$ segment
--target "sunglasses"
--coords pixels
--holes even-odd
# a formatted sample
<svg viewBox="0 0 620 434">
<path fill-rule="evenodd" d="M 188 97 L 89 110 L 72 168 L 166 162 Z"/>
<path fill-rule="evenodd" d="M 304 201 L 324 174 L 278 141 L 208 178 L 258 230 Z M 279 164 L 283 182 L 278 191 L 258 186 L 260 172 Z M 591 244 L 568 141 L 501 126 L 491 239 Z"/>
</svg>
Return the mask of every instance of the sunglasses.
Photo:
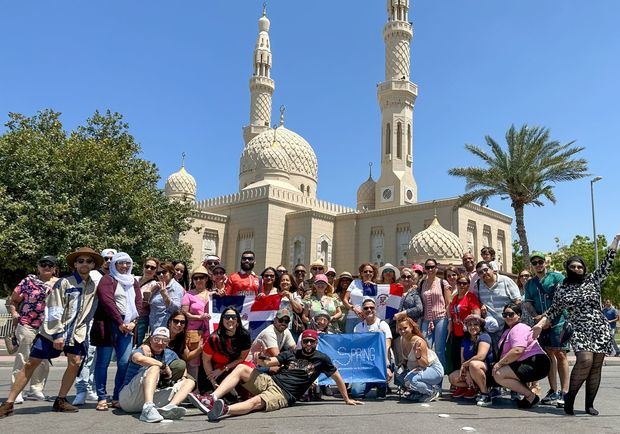
<svg viewBox="0 0 620 434">
<path fill-rule="evenodd" d="M 222 316 L 224 320 L 237 320 L 237 316 L 234 314 L 227 314 Z"/>
<path fill-rule="evenodd" d="M 188 322 L 185 320 L 171 319 L 172 323 L 176 325 L 184 325 Z"/>
<path fill-rule="evenodd" d="M 241 260 L 243 262 L 249 262 L 254 261 L 254 257 L 242 257 Z"/>
<path fill-rule="evenodd" d="M 146 270 L 156 270 L 157 268 L 157 266 L 147 265 L 145 265 L 144 268 Z"/>
<path fill-rule="evenodd" d="M 364 309 L 362 310 L 366 310 L 364 311 L 369 310 L 369 311 L 371 310 L 375 310 L 375 307 L 373 306 L 366 306 L 362 308 Z"/>
<path fill-rule="evenodd" d="M 167 344 L 171 341 L 167 338 L 161 337 L 154 337 L 153 340 L 155 343 L 162 344 Z"/>
<path fill-rule="evenodd" d="M 543 265 L 544 264 L 544 260 L 533 260 L 535 261 L 531 261 L 531 264 L 535 266 Z"/>
<path fill-rule="evenodd" d="M 85 264 L 83 263 L 90 264 L 94 263 L 94 260 L 89 258 L 90 259 L 77 259 L 76 262 L 80 264 Z"/>
<path fill-rule="evenodd" d="M 489 268 L 486 268 L 482 269 L 478 271 L 477 272 L 478 275 L 481 276 L 486 273 L 489 272 L 490 269 Z"/>
<path fill-rule="evenodd" d="M 111 262 L 113 258 L 114 257 L 105 257 L 104 260 L 106 262 Z"/>
<path fill-rule="evenodd" d="M 306 271 L 304 270 L 295 270 L 295 274 L 306 274 Z"/>
<path fill-rule="evenodd" d="M 216 261 L 208 261 L 205 263 L 209 266 L 212 266 L 219 265 L 220 262 Z"/>
<path fill-rule="evenodd" d="M 287 272 L 287 270 L 285 269 L 277 269 L 276 272 L 282 274 Z"/>
<path fill-rule="evenodd" d="M 275 279 L 275 275 L 270 274 L 266 274 L 262 276 L 264 277 L 262 278 L 267 279 Z"/>
<path fill-rule="evenodd" d="M 514 312 L 503 312 L 502 315 L 503 318 L 512 318 L 514 317 L 516 313 Z"/>
<path fill-rule="evenodd" d="M 411 275 L 401 275 L 401 278 L 404 279 L 411 279 L 414 277 Z"/>
<path fill-rule="evenodd" d="M 206 276 L 196 276 L 192 277 L 192 280 L 194 281 L 198 281 L 205 280 L 206 278 Z"/>
<path fill-rule="evenodd" d="M 458 281 L 457 284 L 460 285 L 465 286 L 470 284 L 469 282 L 465 281 Z"/>
<path fill-rule="evenodd" d="M 520 275 L 519 278 L 528 278 L 532 277 L 528 274 L 522 274 L 524 275 Z"/>
<path fill-rule="evenodd" d="M 321 267 L 313 267 L 312 266 L 311 271 L 320 271 L 324 269 Z"/>
<path fill-rule="evenodd" d="M 226 273 L 223 271 L 215 271 L 211 274 L 216 275 L 223 275 Z"/>
<path fill-rule="evenodd" d="M 49 262 L 40 262 L 38 265 L 43 268 L 52 268 L 56 266 L 53 263 Z"/>
<path fill-rule="evenodd" d="M 166 274 L 169 272 L 166 270 L 161 270 L 154 273 L 158 276 L 161 276 Z"/>
<path fill-rule="evenodd" d="M 307 344 L 313 344 L 317 342 L 315 341 L 317 340 L 313 339 L 307 338 L 309 339 L 303 339 L 302 342 L 304 345 Z"/>
<path fill-rule="evenodd" d="M 436 265 L 425 265 L 425 270 L 432 270 L 436 268 Z"/>
<path fill-rule="evenodd" d="M 277 320 L 281 323 L 285 324 L 289 324 L 290 322 L 290 318 L 284 317 L 286 318 L 277 318 Z"/>
<path fill-rule="evenodd" d="M 126 261 L 121 261 L 117 262 L 117 265 L 121 265 L 130 266 L 132 265 L 132 262 Z"/>
</svg>

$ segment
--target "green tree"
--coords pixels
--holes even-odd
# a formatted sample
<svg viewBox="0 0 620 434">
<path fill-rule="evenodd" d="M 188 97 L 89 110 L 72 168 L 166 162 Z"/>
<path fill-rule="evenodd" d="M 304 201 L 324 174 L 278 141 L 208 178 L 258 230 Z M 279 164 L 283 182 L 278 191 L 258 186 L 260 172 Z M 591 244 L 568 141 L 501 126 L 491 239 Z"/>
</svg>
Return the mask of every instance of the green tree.
<svg viewBox="0 0 620 434">
<path fill-rule="evenodd" d="M 59 113 L 47 109 L 31 117 L 10 113 L 4 134 L 0 136 L 0 276 L 0 283 L 12 285 L 27 272 L 32 271 L 38 257 L 44 254 L 56 254 L 61 259 L 77 247 L 87 245 L 98 250 L 109 246 L 127 252 L 136 260 L 152 255 L 164 259 L 190 259 L 190 246 L 179 241 L 177 234 L 190 229 L 189 213 L 191 204 L 169 200 L 157 186 L 159 175 L 155 165 L 139 157 L 140 147 L 135 141 L 121 115 L 109 111 L 104 114 L 97 112 L 81 126 L 68 133 L 63 129 Z"/>
<path fill-rule="evenodd" d="M 512 247 L 513 247 L 512 254 L 512 273 L 517 274 L 517 275 L 524 269 L 523 262 L 523 257 L 520 244 L 518 240 L 513 240 Z"/>
<path fill-rule="evenodd" d="M 544 206 L 543 199 L 556 203 L 552 184 L 581 178 L 587 175 L 587 161 L 582 158 L 572 158 L 584 147 L 573 147 L 574 141 L 563 145 L 559 141 L 551 140 L 549 130 L 541 127 L 529 127 L 525 124 L 518 131 L 512 124 L 505 137 L 508 148 L 505 149 L 490 136 L 485 136 L 485 141 L 491 152 L 487 152 L 476 145 L 466 144 L 464 148 L 484 161 L 486 167 L 462 167 L 450 169 L 448 174 L 466 179 L 466 192 L 461 197 L 462 204 L 472 201 L 479 201 L 481 205 L 485 205 L 491 197 L 497 196 L 510 200 L 515 213 L 516 229 L 522 251 L 524 263 L 529 263 L 529 247 L 525 225 L 524 210 L 526 205 Z"/>
</svg>

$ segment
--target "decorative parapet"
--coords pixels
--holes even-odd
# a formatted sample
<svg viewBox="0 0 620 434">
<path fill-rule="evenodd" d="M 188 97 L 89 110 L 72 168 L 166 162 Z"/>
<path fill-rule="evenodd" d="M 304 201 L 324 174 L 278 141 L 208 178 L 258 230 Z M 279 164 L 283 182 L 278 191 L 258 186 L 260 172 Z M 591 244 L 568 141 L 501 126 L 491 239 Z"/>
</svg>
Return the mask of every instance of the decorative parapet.
<svg viewBox="0 0 620 434">
<path fill-rule="evenodd" d="M 223 215 L 204 211 L 199 209 L 195 209 L 191 211 L 190 216 L 195 219 L 210 221 L 221 223 L 227 223 L 228 219 L 228 216 Z"/>
<path fill-rule="evenodd" d="M 307 196 L 299 192 L 271 185 L 264 185 L 262 186 L 246 189 L 234 194 L 226 195 L 204 200 L 197 202 L 197 210 L 202 211 L 237 205 L 243 203 L 269 198 L 278 201 L 282 201 L 288 204 L 296 205 L 303 208 L 310 208 L 314 210 L 332 214 L 340 214 L 353 212 L 356 211 L 352 208 Z"/>
</svg>

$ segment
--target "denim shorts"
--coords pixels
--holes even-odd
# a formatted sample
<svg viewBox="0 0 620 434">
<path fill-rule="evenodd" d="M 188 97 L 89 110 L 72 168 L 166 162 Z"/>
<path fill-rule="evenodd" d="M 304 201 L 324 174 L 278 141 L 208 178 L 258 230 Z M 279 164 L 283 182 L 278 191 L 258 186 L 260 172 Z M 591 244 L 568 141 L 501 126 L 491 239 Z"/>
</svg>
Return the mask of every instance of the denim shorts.
<svg viewBox="0 0 620 434">
<path fill-rule="evenodd" d="M 88 348 L 86 342 L 78 343 L 72 346 L 65 346 L 62 350 L 58 350 L 53 347 L 53 342 L 39 334 L 37 334 L 31 348 L 30 357 L 32 357 L 44 360 L 50 360 L 59 357 L 61 353 L 78 355 L 83 357 L 86 356 Z"/>
</svg>

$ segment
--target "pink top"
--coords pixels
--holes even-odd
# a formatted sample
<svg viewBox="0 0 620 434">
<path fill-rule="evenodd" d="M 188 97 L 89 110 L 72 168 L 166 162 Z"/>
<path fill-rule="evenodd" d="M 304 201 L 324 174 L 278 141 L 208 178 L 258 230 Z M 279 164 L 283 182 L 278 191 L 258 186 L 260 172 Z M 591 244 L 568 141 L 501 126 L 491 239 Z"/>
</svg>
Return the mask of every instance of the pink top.
<svg viewBox="0 0 620 434">
<path fill-rule="evenodd" d="M 189 313 L 196 315 L 200 315 L 204 313 L 208 313 L 209 308 L 208 303 L 196 295 L 188 291 L 183 297 L 182 302 L 182 306 L 189 306 Z M 207 334 L 209 330 L 208 324 L 208 320 L 189 320 L 187 330 L 201 330 Z"/>
<path fill-rule="evenodd" d="M 446 312 L 444 296 L 441 286 L 441 279 L 435 278 L 430 287 L 428 286 L 429 282 L 425 280 L 420 288 L 420 294 L 423 304 L 424 309 L 423 312 L 423 320 L 434 320 L 444 318 L 446 317 Z M 447 281 L 443 280 L 444 288 L 449 289 L 450 285 Z"/>
<path fill-rule="evenodd" d="M 502 349 L 501 357 L 503 357 L 507 354 L 509 350 L 515 347 L 524 347 L 525 349 L 517 361 L 521 361 L 538 354 L 546 354 L 538 342 L 538 341 L 532 338 L 532 331 L 530 327 L 523 323 L 518 323 L 510 329 L 505 330 L 500 339 L 498 346 L 501 347 L 503 341 L 504 343 Z"/>
</svg>

